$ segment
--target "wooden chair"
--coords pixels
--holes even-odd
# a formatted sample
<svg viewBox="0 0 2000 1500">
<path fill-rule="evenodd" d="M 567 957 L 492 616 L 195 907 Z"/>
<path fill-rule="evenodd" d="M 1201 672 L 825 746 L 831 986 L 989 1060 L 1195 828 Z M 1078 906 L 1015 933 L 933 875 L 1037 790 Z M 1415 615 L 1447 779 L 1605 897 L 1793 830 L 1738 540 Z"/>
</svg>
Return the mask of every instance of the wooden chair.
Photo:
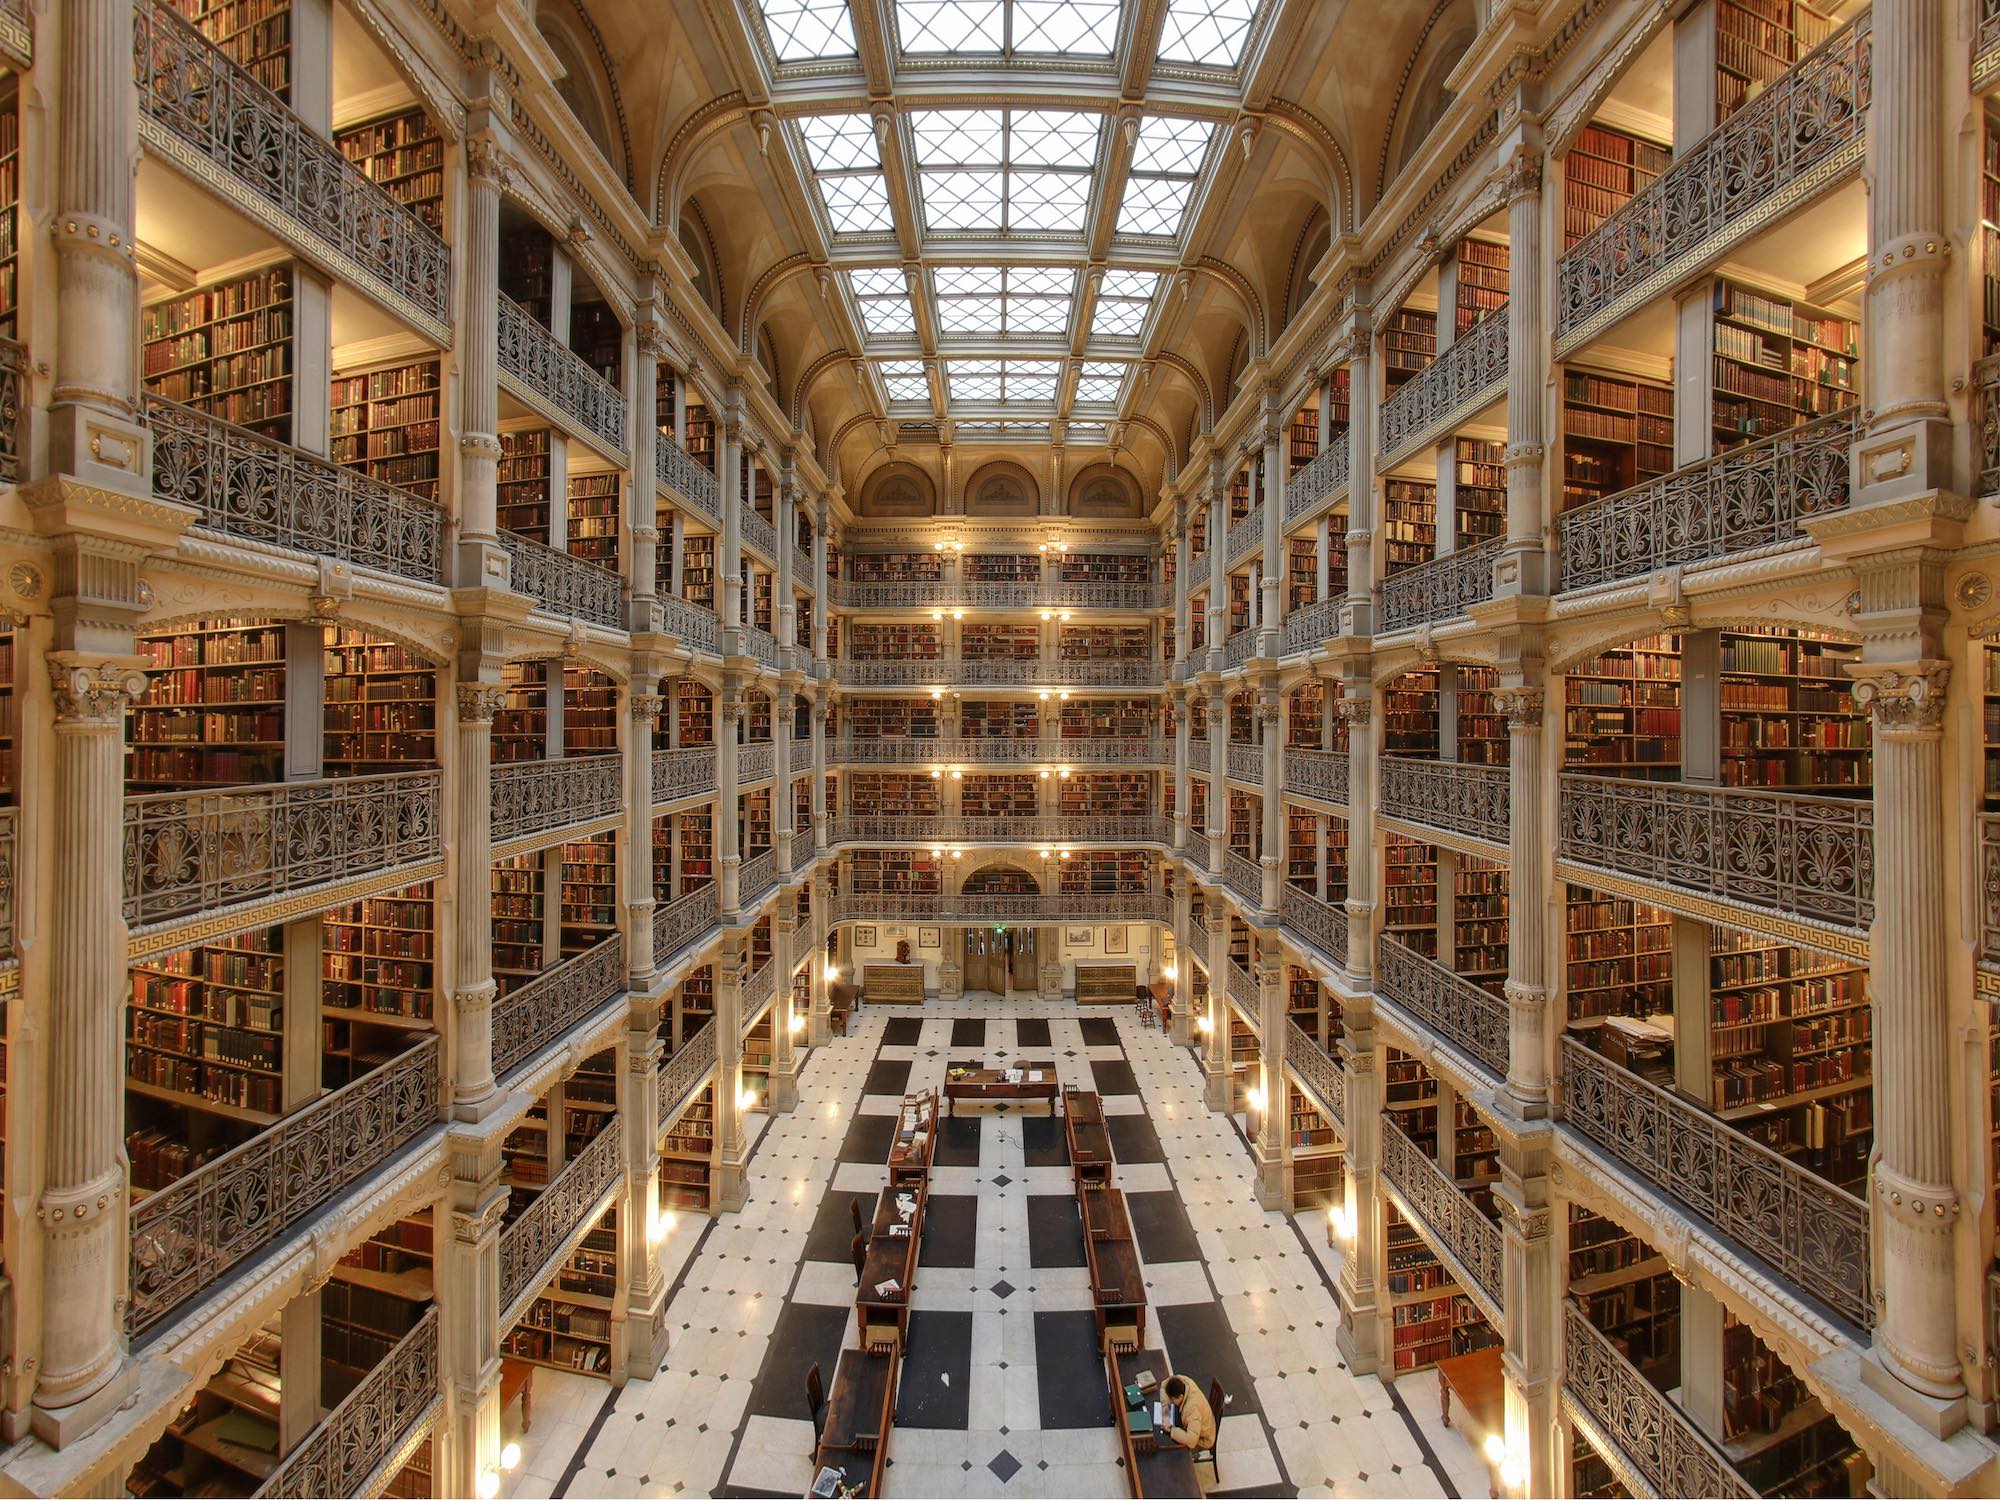
<svg viewBox="0 0 2000 1500">
<path fill-rule="evenodd" d="M 1229 1400 L 1218 1379 L 1211 1378 L 1208 1394 L 1209 1405 L 1217 1427 L 1216 1437 L 1209 1447 L 1192 1450 L 1195 1466 L 1208 1465 L 1211 1471 L 1211 1479 L 1207 1488 L 1215 1489 L 1220 1487 L 1218 1449 L 1220 1424 Z"/>
<path fill-rule="evenodd" d="M 868 1249 L 866 1233 L 857 1233 L 853 1238 L 851 1244 L 851 1252 L 856 1274 L 857 1286 L 866 1264 Z"/>
<path fill-rule="evenodd" d="M 865 1232 L 865 1228 L 860 1198 L 850 1198 L 850 1205 L 851 1215 L 855 1232 L 860 1235 Z"/>
<path fill-rule="evenodd" d="M 872 1356 L 900 1351 L 901 1335 L 899 1322 L 894 1314 L 874 1309 L 864 1309 L 859 1335 L 864 1349 Z"/>
<path fill-rule="evenodd" d="M 805 1378 L 805 1393 L 816 1442 L 823 1436 L 825 1415 L 827 1405 L 820 1365 L 816 1362 L 810 1366 Z"/>
<path fill-rule="evenodd" d="M 1107 1356 L 1114 1350 L 1121 1353 L 1136 1353 L 1141 1345 L 1141 1336 L 1135 1307 L 1107 1308 L 1104 1319 L 1101 1353 Z"/>
</svg>

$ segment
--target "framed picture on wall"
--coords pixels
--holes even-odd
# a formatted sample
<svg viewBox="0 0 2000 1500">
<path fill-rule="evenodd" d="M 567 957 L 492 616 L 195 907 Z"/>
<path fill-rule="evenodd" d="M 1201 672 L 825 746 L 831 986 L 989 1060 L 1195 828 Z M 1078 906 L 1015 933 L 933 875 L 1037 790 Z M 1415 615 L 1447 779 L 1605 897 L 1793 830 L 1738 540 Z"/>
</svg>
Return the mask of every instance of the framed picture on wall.
<svg viewBox="0 0 2000 1500">
<path fill-rule="evenodd" d="M 859 925 L 854 928 L 853 941 L 855 946 L 861 948 L 873 948 L 877 942 L 877 928 L 871 925 Z"/>
<path fill-rule="evenodd" d="M 1124 955 L 1128 953 L 1129 934 L 1127 929 L 1121 926 L 1114 926 L 1106 929 L 1105 952 L 1109 955 Z"/>
<path fill-rule="evenodd" d="M 937 927 L 919 927 L 918 932 L 918 945 L 920 949 L 941 949 L 941 929 Z"/>
<path fill-rule="evenodd" d="M 1087 928 L 1071 928 L 1066 930 L 1066 941 L 1069 946 L 1076 947 L 1087 947 L 1091 945 L 1093 929 Z"/>
</svg>

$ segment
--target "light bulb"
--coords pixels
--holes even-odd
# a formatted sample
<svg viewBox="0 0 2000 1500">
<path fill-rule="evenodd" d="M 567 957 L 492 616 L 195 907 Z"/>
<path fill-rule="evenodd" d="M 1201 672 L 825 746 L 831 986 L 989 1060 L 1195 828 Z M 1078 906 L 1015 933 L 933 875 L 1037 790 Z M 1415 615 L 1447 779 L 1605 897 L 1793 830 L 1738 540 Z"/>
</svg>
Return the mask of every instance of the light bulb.
<svg viewBox="0 0 2000 1500">
<path fill-rule="evenodd" d="M 1069 860 L 1071 852 L 1067 849 L 1059 851 L 1058 858 L 1061 860 Z"/>
<path fill-rule="evenodd" d="M 1509 1490 L 1520 1490 L 1524 1484 L 1526 1477 L 1524 1466 L 1518 1458 L 1510 1454 L 1500 1464 L 1500 1476 L 1502 1487 Z"/>
<path fill-rule="evenodd" d="M 951 859 L 958 860 L 962 859 L 964 850 L 960 849 L 955 849 L 951 851 Z"/>
<path fill-rule="evenodd" d="M 1058 693 L 1060 701 L 1067 702 L 1071 696 L 1068 690 L 1063 690 Z"/>
<path fill-rule="evenodd" d="M 738 1095 L 738 1104 L 740 1109 L 747 1110 L 755 1107 L 759 1099 L 759 1095 L 755 1089 L 745 1088 Z"/>
<path fill-rule="evenodd" d="M 941 551 L 945 549 L 945 543 L 941 542 L 934 543 L 934 550 Z"/>
<path fill-rule="evenodd" d="M 942 773 L 941 769 L 933 769 L 930 773 L 930 779 L 942 779 Z"/>
<path fill-rule="evenodd" d="M 795 1013 L 788 1022 L 788 1030 L 795 1035 L 804 1031 L 806 1027 L 806 1018 L 802 1015 Z"/>
<path fill-rule="evenodd" d="M 1071 618 L 1070 611 L 1061 611 L 1058 617 L 1061 622 L 1068 622 Z"/>
<path fill-rule="evenodd" d="M 942 858 L 943 852 L 941 848 L 931 848 L 930 852 L 931 858 Z"/>
<path fill-rule="evenodd" d="M 964 619 L 964 609 L 955 609 L 952 613 L 952 617 L 955 621 Z"/>
<path fill-rule="evenodd" d="M 1495 1431 L 1486 1436 L 1483 1446 L 1485 1456 L 1489 1463 L 1497 1466 L 1503 1463 L 1506 1457 L 1506 1450 L 1503 1437 Z"/>
<path fill-rule="evenodd" d="M 1167 964 L 1162 967 L 1162 977 L 1169 982 L 1176 981 L 1178 972 L 1177 966 L 1172 964 Z"/>
<path fill-rule="evenodd" d="M 1251 1087 L 1246 1094 L 1246 1100 L 1252 1109 L 1261 1113 L 1265 1107 L 1266 1097 L 1264 1090 L 1260 1087 Z"/>
<path fill-rule="evenodd" d="M 931 612 L 931 618 L 935 621 L 942 621 L 944 613 L 940 610 L 935 610 Z"/>
<path fill-rule="evenodd" d="M 940 701 L 944 692 L 940 689 L 931 689 L 930 696 L 933 701 Z"/>
<path fill-rule="evenodd" d="M 1213 1031 L 1213 1023 L 1211 1018 L 1207 1016 L 1197 1017 L 1195 1023 L 1197 1029 L 1205 1035 Z"/>
<path fill-rule="evenodd" d="M 500 1460 L 501 1469 L 505 1472 L 511 1472 L 519 1467 L 522 1456 L 520 1445 L 516 1442 L 509 1442 L 502 1449 Z"/>
<path fill-rule="evenodd" d="M 1065 780 L 1070 778 L 1072 772 L 1066 767 L 1059 770 L 1059 777 Z"/>
<path fill-rule="evenodd" d="M 955 768 L 951 774 L 953 780 L 962 780 L 964 775 L 963 771 Z"/>
<path fill-rule="evenodd" d="M 1045 780 L 1050 779 L 1051 774 L 1049 770 L 1045 768 L 1039 772 L 1039 779 Z"/>
<path fill-rule="evenodd" d="M 477 1483 L 477 1493 L 481 1500 L 494 1500 L 500 1489 L 500 1476 L 496 1470 L 489 1468 L 480 1473 Z"/>
<path fill-rule="evenodd" d="M 824 966 L 824 977 L 828 982 L 838 980 L 840 971 L 837 965 L 829 963 Z"/>
</svg>

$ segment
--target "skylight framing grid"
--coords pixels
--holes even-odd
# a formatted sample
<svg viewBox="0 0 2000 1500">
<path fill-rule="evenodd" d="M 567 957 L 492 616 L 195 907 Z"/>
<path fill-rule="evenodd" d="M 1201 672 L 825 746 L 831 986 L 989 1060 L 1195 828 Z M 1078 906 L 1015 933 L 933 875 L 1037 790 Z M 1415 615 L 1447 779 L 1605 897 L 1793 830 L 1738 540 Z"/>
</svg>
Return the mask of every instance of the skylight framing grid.
<svg viewBox="0 0 2000 1500">
<path fill-rule="evenodd" d="M 924 234 L 937 238 L 998 235 L 1081 242 L 1100 190 L 1107 115 L 1097 110 L 993 107 L 910 109 L 904 113 L 914 192 Z"/>
<path fill-rule="evenodd" d="M 1037 416 L 1045 412 L 1052 416 L 1063 389 L 1064 365 L 1058 358 L 963 357 L 945 360 L 945 385 L 948 410 L 988 408 L 1033 409 Z"/>
<path fill-rule="evenodd" d="M 1265 26 L 1272 0 L 1166 0 L 1151 70 L 1157 75 L 1212 79 L 1218 74 L 1237 76 Z"/>
<path fill-rule="evenodd" d="M 962 341 L 1046 339 L 1067 349 L 1067 331 L 1074 323 L 1077 304 L 1077 270 L 1071 265 L 980 264 L 974 265 L 932 265 L 930 294 L 941 341 Z"/>
<path fill-rule="evenodd" d="M 754 34 L 763 48 L 769 65 L 789 77 L 837 71 L 859 66 L 860 57 L 848 0 L 751 0 L 745 7 Z"/>
<path fill-rule="evenodd" d="M 1143 341 L 1158 304 L 1162 274 L 1151 270 L 1110 269 L 1105 272 L 1098 285 L 1088 337 L 1090 346 L 1108 340 L 1137 345 Z"/>
<path fill-rule="evenodd" d="M 802 115 L 790 123 L 819 209 L 831 236 L 841 239 L 894 238 L 894 211 L 873 117 L 865 112 Z"/>
<path fill-rule="evenodd" d="M 1071 401 L 1071 411 L 1116 412 L 1132 377 L 1133 363 L 1123 360 L 1111 361 L 1087 359 L 1075 363 L 1075 379 Z"/>
<path fill-rule="evenodd" d="M 1178 241 L 1188 225 L 1196 192 L 1210 168 L 1220 132 L 1215 120 L 1186 116 L 1149 115 L 1140 123 L 1114 225 L 1114 238 Z"/>
<path fill-rule="evenodd" d="M 889 403 L 893 406 L 913 406 L 932 407 L 932 396 L 928 363 L 920 357 L 899 357 L 879 358 L 874 361 L 875 369 Z"/>
<path fill-rule="evenodd" d="M 894 0 L 891 36 L 899 64 L 947 66 L 969 57 L 985 63 L 1027 61 L 1044 68 L 1114 70 L 1135 0 Z M 1062 36 L 1081 34 L 1082 40 L 1103 42 L 1102 50 L 1062 49 L 1055 44 Z M 953 29 L 954 20 L 977 30 Z"/>
<path fill-rule="evenodd" d="M 904 273 L 900 268 L 884 267 L 849 268 L 844 274 L 849 295 L 854 304 L 865 348 L 884 344 L 915 349 L 919 347 L 915 310 Z"/>
</svg>

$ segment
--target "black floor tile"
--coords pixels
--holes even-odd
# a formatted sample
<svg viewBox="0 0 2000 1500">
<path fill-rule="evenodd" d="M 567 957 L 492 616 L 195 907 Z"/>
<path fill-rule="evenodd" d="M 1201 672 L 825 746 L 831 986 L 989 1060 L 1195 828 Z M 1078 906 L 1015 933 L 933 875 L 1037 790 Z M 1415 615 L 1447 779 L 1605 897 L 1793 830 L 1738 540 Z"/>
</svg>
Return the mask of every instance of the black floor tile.
<svg viewBox="0 0 2000 1500">
<path fill-rule="evenodd" d="M 1017 1046 L 1025 1050 L 1030 1048 L 1045 1049 L 1051 1046 L 1050 1022 L 1045 1018 L 1023 1018 L 1016 1021 Z"/>
<path fill-rule="evenodd" d="M 978 1198 L 971 1195 L 951 1195 L 932 1193 L 927 1199 L 919 1264 L 928 1267 L 972 1267 L 975 1263 Z"/>
<path fill-rule="evenodd" d="M 1211 1380 L 1220 1380 L 1231 1403 L 1215 1416 L 1252 1414 L 1259 1410 L 1255 1388 L 1223 1308 L 1216 1302 L 1156 1306 L 1152 1311 L 1174 1372 L 1192 1377 L 1205 1392 Z"/>
<path fill-rule="evenodd" d="M 868 1223 L 875 1209 L 876 1195 L 834 1192 L 829 1189 L 822 1196 L 806 1241 L 804 1259 L 851 1265 L 851 1243 L 855 1232 L 850 1204 L 859 1200 L 864 1225 Z"/>
<path fill-rule="evenodd" d="M 1080 1021 L 1083 1042 L 1087 1046 L 1112 1046 L 1120 1044 L 1116 1020 L 1107 1016 L 1084 1016 Z"/>
<path fill-rule="evenodd" d="M 1087 1310 L 1034 1313 L 1040 1422 L 1042 1429 L 1071 1429 L 1109 1426 L 1111 1415 L 1105 1363 L 1100 1355 L 1093 1312 Z"/>
<path fill-rule="evenodd" d="M 1030 1266 L 1038 1268 L 1085 1266 L 1086 1262 L 1078 1203 L 1073 1195 L 1047 1195 L 1031 1194 L 1027 1196 Z"/>
<path fill-rule="evenodd" d="M 1091 1064 L 1091 1071 L 1094 1078 L 1096 1091 L 1103 1095 L 1137 1095 L 1140 1091 L 1133 1067 L 1129 1062 L 1118 1060 L 1114 1061 L 1096 1061 Z"/>
<path fill-rule="evenodd" d="M 1161 1191 L 1125 1193 L 1125 1201 L 1142 1257 L 1149 1265 L 1162 1262 L 1201 1260 L 1199 1245 L 1188 1215 L 1177 1193 Z"/>
<path fill-rule="evenodd" d="M 914 1016 L 894 1016 L 886 1022 L 882 1043 L 886 1046 L 916 1046 L 920 1041 L 922 1018 Z"/>
<path fill-rule="evenodd" d="M 1164 1163 L 1166 1157 L 1156 1129 L 1146 1115 L 1106 1115 L 1106 1126 L 1113 1148 L 1115 1160 L 1121 1164 Z"/>
<path fill-rule="evenodd" d="M 981 1120 L 976 1117 L 959 1117 L 955 1115 L 942 1119 L 933 1164 L 938 1167 L 979 1167 L 981 1152 Z"/>
<path fill-rule="evenodd" d="M 1068 1167 L 1071 1163 L 1067 1148 L 1067 1139 L 1061 1119 L 1029 1116 L 1021 1120 L 1024 1146 L 1024 1164 L 1029 1167 Z"/>
<path fill-rule="evenodd" d="M 852 1118 L 838 1156 L 841 1162 L 864 1162 L 886 1166 L 889 1150 L 894 1137 L 896 1119 L 894 1115 L 857 1115 Z"/>
<path fill-rule="evenodd" d="M 983 1048 L 987 1041 L 987 1021 L 980 1018 L 958 1018 L 953 1021 L 950 1042 L 953 1047 Z"/>
<path fill-rule="evenodd" d="M 781 1309 L 762 1364 L 753 1384 L 748 1410 L 750 1414 L 802 1420 L 810 1416 L 806 1402 L 805 1383 L 808 1370 L 815 1361 L 820 1365 L 823 1381 L 830 1386 L 852 1309 L 791 1302 Z"/>
<path fill-rule="evenodd" d="M 970 1363 L 973 1313 L 966 1312 L 912 1310 L 901 1366 L 894 1423 L 897 1428 L 964 1430 L 969 1426 Z M 903 1444 L 905 1454 L 921 1444 Z"/>
<path fill-rule="evenodd" d="M 870 1068 L 863 1085 L 863 1092 L 870 1094 L 892 1095 L 899 1098 L 905 1093 L 912 1066 L 910 1061 L 896 1061 L 878 1058 Z"/>
</svg>

